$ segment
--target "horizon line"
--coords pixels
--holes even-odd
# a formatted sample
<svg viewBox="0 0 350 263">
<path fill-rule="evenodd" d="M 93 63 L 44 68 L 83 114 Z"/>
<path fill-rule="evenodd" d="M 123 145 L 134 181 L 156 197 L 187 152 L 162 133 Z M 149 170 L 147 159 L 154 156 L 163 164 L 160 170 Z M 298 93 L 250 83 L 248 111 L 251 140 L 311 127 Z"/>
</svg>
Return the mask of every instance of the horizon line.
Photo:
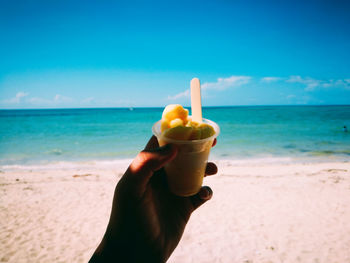
<svg viewBox="0 0 350 263">
<path fill-rule="evenodd" d="M 147 106 L 131 106 L 129 107 L 125 106 L 123 107 L 77 107 L 55 108 L 0 108 L 0 111 L 13 110 L 70 110 L 87 109 L 85 110 L 92 109 L 127 109 L 131 110 L 136 109 L 158 109 L 165 108 L 162 106 L 153 106 L 155 107 Z M 267 104 L 265 105 L 232 105 L 210 106 L 204 106 L 201 108 L 222 108 L 243 107 L 309 107 L 307 106 L 316 107 L 314 106 L 319 107 L 340 106 L 350 106 L 350 104 L 295 104 Z M 191 106 L 182 106 L 185 108 L 191 108 Z"/>
</svg>

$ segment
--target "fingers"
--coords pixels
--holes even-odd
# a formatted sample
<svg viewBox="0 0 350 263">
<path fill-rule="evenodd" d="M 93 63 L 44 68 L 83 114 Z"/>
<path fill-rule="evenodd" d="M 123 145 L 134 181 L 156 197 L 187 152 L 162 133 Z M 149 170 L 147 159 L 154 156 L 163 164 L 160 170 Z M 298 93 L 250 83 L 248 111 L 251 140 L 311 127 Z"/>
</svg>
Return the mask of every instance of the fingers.
<svg viewBox="0 0 350 263">
<path fill-rule="evenodd" d="M 153 173 L 153 172 L 158 170 L 175 157 L 176 153 L 177 152 L 175 147 L 174 147 L 170 144 L 151 150 L 145 150 L 139 153 L 133 161 L 131 165 L 130 166 L 130 170 L 134 173 L 142 174 L 149 173 Z"/>
<path fill-rule="evenodd" d="M 135 188 L 137 193 L 142 194 L 145 190 L 148 183 L 154 172 L 158 170 L 163 167 L 167 163 L 174 159 L 177 153 L 177 148 L 171 145 L 166 145 L 160 148 L 156 137 L 152 136 L 148 143 L 143 151 L 138 154 L 129 167 L 126 176 L 131 179 L 130 184 Z M 217 173 L 217 166 L 213 163 L 208 163 L 205 172 L 205 176 L 213 175 Z M 212 192 L 210 188 L 202 188 L 200 192 L 196 195 L 201 194 L 201 198 L 205 196 L 202 194 L 208 193 L 211 195 Z M 216 143 L 216 138 L 213 142 L 214 147 Z"/>
<path fill-rule="evenodd" d="M 216 174 L 218 170 L 217 166 L 214 163 L 210 162 L 208 163 L 207 164 L 205 174 L 205 176 L 208 176 Z"/>
<path fill-rule="evenodd" d="M 216 145 L 217 141 L 216 137 L 213 142 L 212 147 L 214 147 Z"/>
<path fill-rule="evenodd" d="M 151 150 L 159 147 L 158 141 L 156 137 L 156 136 L 153 135 L 148 142 L 144 150 Z"/>
<path fill-rule="evenodd" d="M 213 194 L 213 192 L 211 188 L 207 186 L 203 186 L 200 190 L 196 195 L 190 197 L 190 198 L 192 205 L 193 210 L 190 212 L 192 212 L 207 201 L 210 200 Z"/>
<path fill-rule="evenodd" d="M 203 186 L 200 190 L 196 195 L 190 197 L 190 198 L 192 205 L 192 212 L 207 201 L 210 200 L 213 194 L 213 192 L 211 188 L 207 186 Z M 209 162 L 207 165 L 206 169 L 205 176 L 208 176 L 216 174 L 218 170 L 217 166 L 213 163 Z"/>
<path fill-rule="evenodd" d="M 141 194 L 145 191 L 147 185 L 154 172 L 158 170 L 173 159 L 175 158 L 177 151 L 176 147 L 169 144 L 162 147 L 150 149 L 147 150 L 147 147 L 151 148 L 155 146 L 154 140 L 152 138 L 146 146 L 146 150 L 140 152 L 130 165 L 127 173 L 129 178 L 132 178 L 131 182 L 136 188 L 138 193 Z"/>
</svg>

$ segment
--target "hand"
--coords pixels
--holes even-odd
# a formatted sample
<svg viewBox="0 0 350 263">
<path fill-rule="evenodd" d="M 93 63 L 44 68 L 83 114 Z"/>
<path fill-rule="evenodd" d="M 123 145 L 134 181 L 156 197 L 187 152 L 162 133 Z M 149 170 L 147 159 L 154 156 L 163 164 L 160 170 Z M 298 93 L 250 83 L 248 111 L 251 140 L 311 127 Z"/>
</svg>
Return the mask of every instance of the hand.
<svg viewBox="0 0 350 263">
<path fill-rule="evenodd" d="M 182 236 L 183 232 L 192 212 L 212 197 L 212 190 L 206 186 L 202 187 L 196 195 L 189 197 L 182 197 L 176 196 L 169 191 L 166 181 L 165 172 L 163 168 L 165 164 L 175 158 L 177 151 L 175 147 L 171 145 L 167 145 L 159 148 L 156 137 L 152 136 L 145 149 L 135 159 L 129 167 L 117 185 L 115 192 L 110 220 L 104 237 L 100 245 L 89 262 L 165 262 L 169 257 L 178 244 Z M 217 169 L 216 165 L 212 163 L 207 163 L 206 175 L 212 175 L 217 173 Z M 215 139 L 213 146 L 217 143 Z"/>
</svg>

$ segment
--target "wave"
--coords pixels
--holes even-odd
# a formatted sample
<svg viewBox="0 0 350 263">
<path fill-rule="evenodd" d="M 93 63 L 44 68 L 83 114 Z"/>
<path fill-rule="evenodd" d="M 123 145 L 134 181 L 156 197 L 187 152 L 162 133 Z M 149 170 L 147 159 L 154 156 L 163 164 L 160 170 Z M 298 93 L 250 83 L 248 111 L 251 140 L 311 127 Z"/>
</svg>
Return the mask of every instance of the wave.
<svg viewBox="0 0 350 263">
<path fill-rule="evenodd" d="M 107 169 L 113 170 L 117 167 L 121 166 L 126 167 L 131 163 L 132 159 L 117 159 L 115 160 L 103 160 L 81 161 L 68 161 L 52 162 L 32 164 L 18 164 L 2 165 L 0 166 L 2 170 L 38 170 L 42 171 L 59 170 L 82 169 L 98 169 L 109 170 Z"/>
<path fill-rule="evenodd" d="M 57 155 L 62 155 L 63 153 L 64 152 L 60 149 L 53 149 L 47 152 L 48 154 Z"/>
<path fill-rule="evenodd" d="M 322 150 L 318 151 L 311 151 L 307 153 L 313 156 L 322 156 L 339 155 L 345 155 L 350 156 L 350 150 Z"/>
</svg>

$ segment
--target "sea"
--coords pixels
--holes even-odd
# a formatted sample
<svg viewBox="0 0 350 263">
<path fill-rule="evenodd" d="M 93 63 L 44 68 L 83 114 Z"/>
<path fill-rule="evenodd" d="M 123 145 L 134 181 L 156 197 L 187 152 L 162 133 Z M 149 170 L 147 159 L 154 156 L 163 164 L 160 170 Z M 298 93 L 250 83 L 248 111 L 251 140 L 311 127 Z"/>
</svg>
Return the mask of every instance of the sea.
<svg viewBox="0 0 350 263">
<path fill-rule="evenodd" d="M 0 165 L 13 165 L 46 164 L 62 162 L 110 161 L 124 159 L 132 159 L 145 145 L 152 135 L 151 126 L 161 118 L 163 108 L 96 108 L 92 109 L 49 109 L 27 110 L 0 110 Z M 350 105 L 346 106 L 248 106 L 226 107 L 203 107 L 203 117 L 215 121 L 220 127 L 221 131 L 218 138 L 218 143 L 211 151 L 211 159 L 236 160 L 265 160 L 320 161 L 350 161 Z"/>
</svg>

